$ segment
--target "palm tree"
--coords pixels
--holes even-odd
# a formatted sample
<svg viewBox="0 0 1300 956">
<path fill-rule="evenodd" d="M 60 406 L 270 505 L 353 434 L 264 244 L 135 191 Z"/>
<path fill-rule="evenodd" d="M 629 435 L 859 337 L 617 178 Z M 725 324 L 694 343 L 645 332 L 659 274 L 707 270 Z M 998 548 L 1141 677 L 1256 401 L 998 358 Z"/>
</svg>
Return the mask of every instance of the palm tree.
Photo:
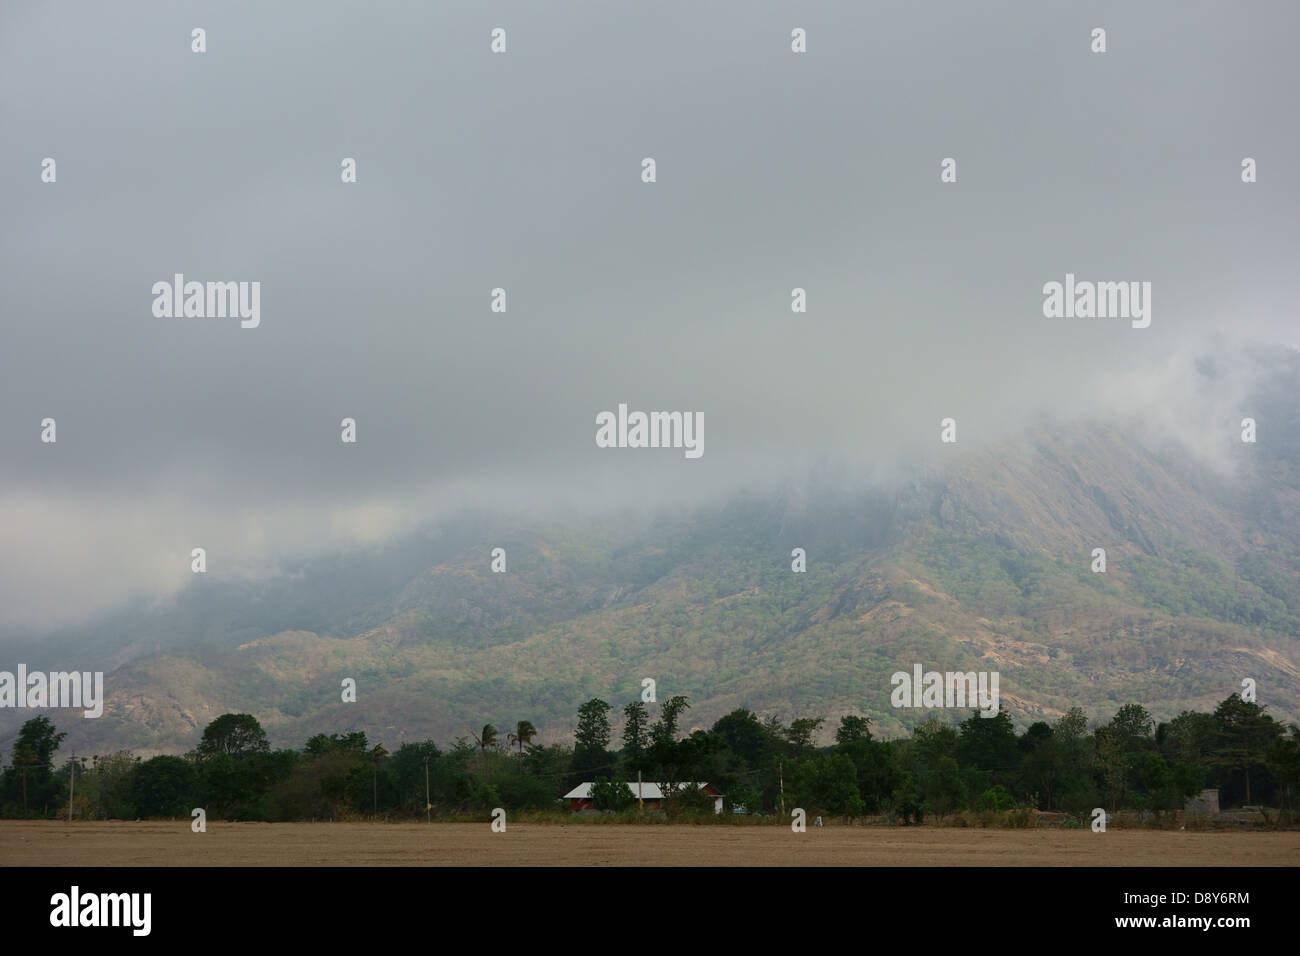
<svg viewBox="0 0 1300 956">
<path fill-rule="evenodd" d="M 473 737 L 480 747 L 484 760 L 485 758 L 486 750 L 490 747 L 496 746 L 498 741 L 498 730 L 492 724 L 487 724 L 482 729 L 481 736 L 477 735 Z"/>
<path fill-rule="evenodd" d="M 537 729 L 530 721 L 522 720 L 517 723 L 516 730 L 512 733 L 508 734 L 508 739 L 511 744 L 518 744 L 521 761 L 523 746 L 530 743 L 537 733 Z"/>
</svg>

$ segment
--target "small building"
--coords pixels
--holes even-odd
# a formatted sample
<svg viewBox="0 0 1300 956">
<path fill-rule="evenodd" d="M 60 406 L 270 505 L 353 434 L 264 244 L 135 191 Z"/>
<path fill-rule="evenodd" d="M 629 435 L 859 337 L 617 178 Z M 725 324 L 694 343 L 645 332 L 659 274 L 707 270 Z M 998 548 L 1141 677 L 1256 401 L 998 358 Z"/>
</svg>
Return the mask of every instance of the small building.
<svg viewBox="0 0 1300 956">
<path fill-rule="evenodd" d="M 646 782 L 638 783 L 634 781 L 626 785 L 635 798 L 639 798 L 645 809 L 660 809 L 663 803 L 664 795 L 658 783 Z M 561 798 L 568 801 L 571 810 L 594 810 L 591 798 L 592 782 L 583 782 Z M 721 814 L 723 810 L 723 793 L 710 784 L 702 782 L 679 784 L 669 784 L 670 787 L 679 787 L 694 786 L 712 797 L 716 814 Z"/>
</svg>

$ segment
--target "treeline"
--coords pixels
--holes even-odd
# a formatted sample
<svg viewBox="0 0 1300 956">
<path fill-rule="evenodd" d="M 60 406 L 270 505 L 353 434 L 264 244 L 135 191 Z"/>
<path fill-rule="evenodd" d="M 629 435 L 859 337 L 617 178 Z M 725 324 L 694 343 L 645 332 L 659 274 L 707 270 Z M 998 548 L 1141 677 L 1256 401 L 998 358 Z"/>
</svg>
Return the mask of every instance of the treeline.
<svg viewBox="0 0 1300 956">
<path fill-rule="evenodd" d="M 212 819 L 273 821 L 447 817 L 506 808 L 509 812 L 558 809 L 558 798 L 581 781 L 597 781 L 592 794 L 598 809 L 623 810 L 635 804 L 626 782 L 708 781 L 725 794 L 725 809 L 788 816 L 791 809 L 847 817 L 886 813 L 906 824 L 963 811 L 1045 810 L 1085 817 L 1095 808 L 1172 812 L 1204 787 L 1218 787 L 1223 807 L 1258 804 L 1279 808 L 1289 822 L 1300 774 L 1300 727 L 1275 722 L 1265 708 L 1232 695 L 1212 713 L 1186 712 L 1158 726 L 1141 705 L 1127 704 L 1107 723 L 1089 732 L 1085 713 L 1075 708 L 1053 723 L 1037 722 L 1018 735 L 1005 711 L 989 719 L 975 712 L 955 725 L 933 718 L 902 739 L 877 740 L 866 717 L 842 716 L 831 746 L 816 746 L 823 718 L 797 718 L 788 725 L 739 708 L 709 728 L 682 735 L 677 728 L 690 702 L 679 696 L 651 706 L 637 700 L 622 709 L 621 747 L 613 749 L 612 705 L 596 698 L 580 706 L 574 746 L 534 744 L 538 731 L 526 720 L 504 735 L 492 725 L 443 749 L 432 741 L 404 744 L 391 753 L 359 732 L 314 736 L 299 750 L 272 750 L 258 721 L 248 714 L 224 714 L 206 727 L 196 749 L 183 756 L 138 757 L 127 751 L 64 762 L 56 771 L 54 756 L 64 735 L 44 715 L 25 722 L 0 777 L 0 814 L 6 817 L 144 818 L 185 817 L 201 806 Z M 712 816 L 712 803 L 688 787 L 664 807 L 668 816 Z"/>
</svg>

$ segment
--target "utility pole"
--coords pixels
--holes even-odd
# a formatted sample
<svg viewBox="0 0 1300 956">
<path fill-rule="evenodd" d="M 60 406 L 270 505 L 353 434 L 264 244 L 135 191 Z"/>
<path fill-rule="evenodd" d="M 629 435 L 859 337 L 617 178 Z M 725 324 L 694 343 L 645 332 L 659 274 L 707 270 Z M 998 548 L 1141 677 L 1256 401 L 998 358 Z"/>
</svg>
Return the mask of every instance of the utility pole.
<svg viewBox="0 0 1300 956">
<path fill-rule="evenodd" d="M 784 819 L 785 813 L 784 793 L 783 780 L 783 760 L 779 760 L 778 766 L 780 793 L 781 814 Z"/>
<path fill-rule="evenodd" d="M 644 802 L 642 798 L 642 771 L 638 768 L 638 797 L 639 811 L 643 811 L 644 807 Z"/>
<path fill-rule="evenodd" d="M 427 755 L 423 758 L 426 780 L 426 822 L 431 824 L 431 807 L 429 787 L 429 756 Z"/>
<path fill-rule="evenodd" d="M 16 767 L 21 763 L 22 775 L 23 807 L 23 814 L 25 818 L 28 813 L 28 791 L 27 786 L 28 768 L 38 763 L 37 754 L 28 746 L 23 746 L 15 749 L 13 762 Z"/>
<path fill-rule="evenodd" d="M 98 771 L 97 767 L 98 755 L 93 755 L 93 769 L 95 770 L 97 786 L 96 815 L 97 820 L 102 816 L 102 776 Z"/>
<path fill-rule="evenodd" d="M 379 763 L 388 752 L 378 743 L 372 752 L 373 770 L 373 798 L 374 814 L 377 819 L 377 771 Z"/>
<path fill-rule="evenodd" d="M 75 751 L 73 751 L 69 766 L 70 772 L 70 783 L 68 813 L 68 819 L 71 823 L 73 811 L 73 803 L 76 761 Z"/>
</svg>

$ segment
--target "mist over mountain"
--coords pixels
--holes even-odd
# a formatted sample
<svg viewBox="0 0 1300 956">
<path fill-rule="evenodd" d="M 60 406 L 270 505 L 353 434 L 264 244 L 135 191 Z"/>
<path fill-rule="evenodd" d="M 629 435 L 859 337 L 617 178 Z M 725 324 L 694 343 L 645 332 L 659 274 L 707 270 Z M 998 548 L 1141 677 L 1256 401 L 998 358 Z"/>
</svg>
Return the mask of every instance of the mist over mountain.
<svg viewBox="0 0 1300 956">
<path fill-rule="evenodd" d="M 256 584 L 302 556 L 381 546 L 431 520 L 440 525 L 473 510 L 560 525 L 597 512 L 695 509 L 749 487 L 759 494 L 821 469 L 850 487 L 885 482 L 937 450 L 937 422 L 957 418 L 960 450 L 1012 439 L 1046 414 L 1063 423 L 1137 412 L 1188 443 L 1229 441 L 1227 420 L 1201 404 L 1230 405 L 1253 375 L 1232 356 L 1248 340 L 1295 345 L 1300 182 L 1284 173 L 1300 146 L 1294 106 L 1296 5 L 1260 2 L 1247 18 L 1224 4 L 1117 4 L 1105 12 L 1113 49 L 1096 55 L 1075 11 L 1053 4 L 834 5 L 797 11 L 810 51 L 790 52 L 791 6 L 778 0 L 747 1 L 743 18 L 725 6 L 666 0 L 634 19 L 611 6 L 574 13 L 526 3 L 508 10 L 510 52 L 491 53 L 481 3 L 392 0 L 392 15 L 233 1 L 203 12 L 212 47 L 197 55 L 169 3 L 141 0 L 138 16 L 52 5 L 0 11 L 0 89 L 30 91 L 2 102 L 8 149 L 0 153 L 0 256 L 6 278 L 0 372 L 0 633 L 37 635 L 95 620 L 133 595 L 161 601 L 190 585 L 190 549 L 206 548 L 212 573 Z M 620 404 L 703 414 L 706 450 L 701 459 L 596 448 L 595 416 Z M 1150 282 L 1150 323 L 1044 316 L 1043 285 L 1066 278 Z M 153 315 L 153 284 L 181 273 L 194 281 L 260 282 L 260 323 Z M 237 163 L 223 146 L 252 138 L 259 152 Z M 339 442 L 342 418 L 357 421 L 357 445 Z M 658 160 L 658 182 L 640 182 L 642 158 Z M 39 422 L 57 419 L 58 443 L 41 442 Z M 42 158 L 58 160 L 58 182 L 41 182 Z M 1240 178 L 1245 156 L 1259 162 L 1257 182 Z M 341 182 L 342 159 L 357 161 L 357 182 Z M 490 310 L 495 288 L 508 293 L 508 311 Z M 956 160 L 956 181 L 939 180 L 945 157 Z M 792 289 L 805 291 L 807 312 L 792 312 Z"/>
<path fill-rule="evenodd" d="M 248 710 L 285 746 L 321 730 L 454 738 L 486 722 L 534 721 L 545 739 L 564 739 L 578 703 L 596 694 L 621 705 L 653 676 L 660 695 L 688 695 L 687 725 L 704 724 L 738 705 L 781 716 L 865 713 L 888 735 L 925 715 L 888 706 L 889 674 L 913 666 L 1000 671 L 1003 701 L 1019 724 L 1079 704 L 1097 718 L 1134 699 L 1158 716 L 1219 701 L 1250 677 L 1275 715 L 1296 717 L 1298 327 L 1300 182 L 1286 166 L 1300 152 L 1293 2 L 1104 4 L 1108 52 L 1092 52 L 1091 23 L 1059 4 L 837 4 L 798 10 L 779 0 L 748 0 L 744 8 L 668 0 L 637 12 L 522 4 L 500 11 L 509 52 L 492 52 L 482 3 L 391 0 L 386 12 L 231 0 L 182 22 L 170 4 L 143 0 L 129 17 L 107 4 L 0 7 L 0 199 L 4 279 L 0 391 L 0 666 L 107 672 L 101 720 L 53 714 L 70 747 L 186 751 L 213 716 Z M 701 450 L 601 447 L 597 423 L 621 407 L 698 416 Z M 176 277 L 258 291 L 258 322 L 156 305 L 154 289 Z M 1142 289 L 1140 316 L 1048 307 L 1046 288 Z M 1 753 L 28 712 L 0 707 Z M 358 680 L 357 703 L 339 701 L 343 678 Z M 506 549 L 507 573 L 490 571 L 492 548 Z M 806 550 L 807 573 L 792 573 L 792 549 Z"/>
<path fill-rule="evenodd" d="M 6 648 L 33 667 L 107 670 L 104 718 L 58 720 L 74 747 L 184 751 L 208 721 L 227 711 L 254 712 L 277 744 L 293 746 L 315 733 L 364 730 L 371 739 L 463 736 L 484 723 L 532 719 L 547 740 L 567 739 L 578 703 L 597 695 L 620 705 L 639 696 L 642 678 L 653 677 L 660 696 L 689 696 L 688 726 L 705 726 L 738 706 L 782 717 L 866 714 L 884 735 L 900 733 L 929 713 L 891 709 L 889 675 L 921 663 L 926 669 L 1000 672 L 1002 703 L 1020 726 L 1081 706 L 1098 719 L 1135 700 L 1164 720 L 1184 709 L 1209 709 L 1251 677 L 1272 714 L 1300 719 L 1300 422 L 1293 397 L 1300 386 L 1300 352 L 1261 352 L 1256 387 L 1242 395 L 1258 424 L 1258 442 L 1242 442 L 1240 421 L 1207 422 L 1215 455 L 1233 456 L 1232 470 L 1131 415 L 1127 422 L 1039 423 L 1013 439 L 896 471 L 888 481 L 862 483 L 829 465 L 760 491 L 743 491 L 689 508 L 572 513 L 567 520 L 478 513 L 416 529 L 383 544 L 285 564 L 258 582 L 199 575 L 171 601 L 126 607 L 93 623 Z M 356 704 L 340 702 L 340 681 L 350 676 L 359 684 Z M 1203 359 L 1195 372 L 1213 389 L 1221 372 Z M 505 548 L 507 572 L 491 573 L 490 551 Z M 794 547 L 807 551 L 807 573 L 790 570 Z M 13 733 L 19 713 L 0 711 L 0 730 Z M 1090 570 L 1097 547 L 1106 549 L 1106 573 Z"/>
</svg>

